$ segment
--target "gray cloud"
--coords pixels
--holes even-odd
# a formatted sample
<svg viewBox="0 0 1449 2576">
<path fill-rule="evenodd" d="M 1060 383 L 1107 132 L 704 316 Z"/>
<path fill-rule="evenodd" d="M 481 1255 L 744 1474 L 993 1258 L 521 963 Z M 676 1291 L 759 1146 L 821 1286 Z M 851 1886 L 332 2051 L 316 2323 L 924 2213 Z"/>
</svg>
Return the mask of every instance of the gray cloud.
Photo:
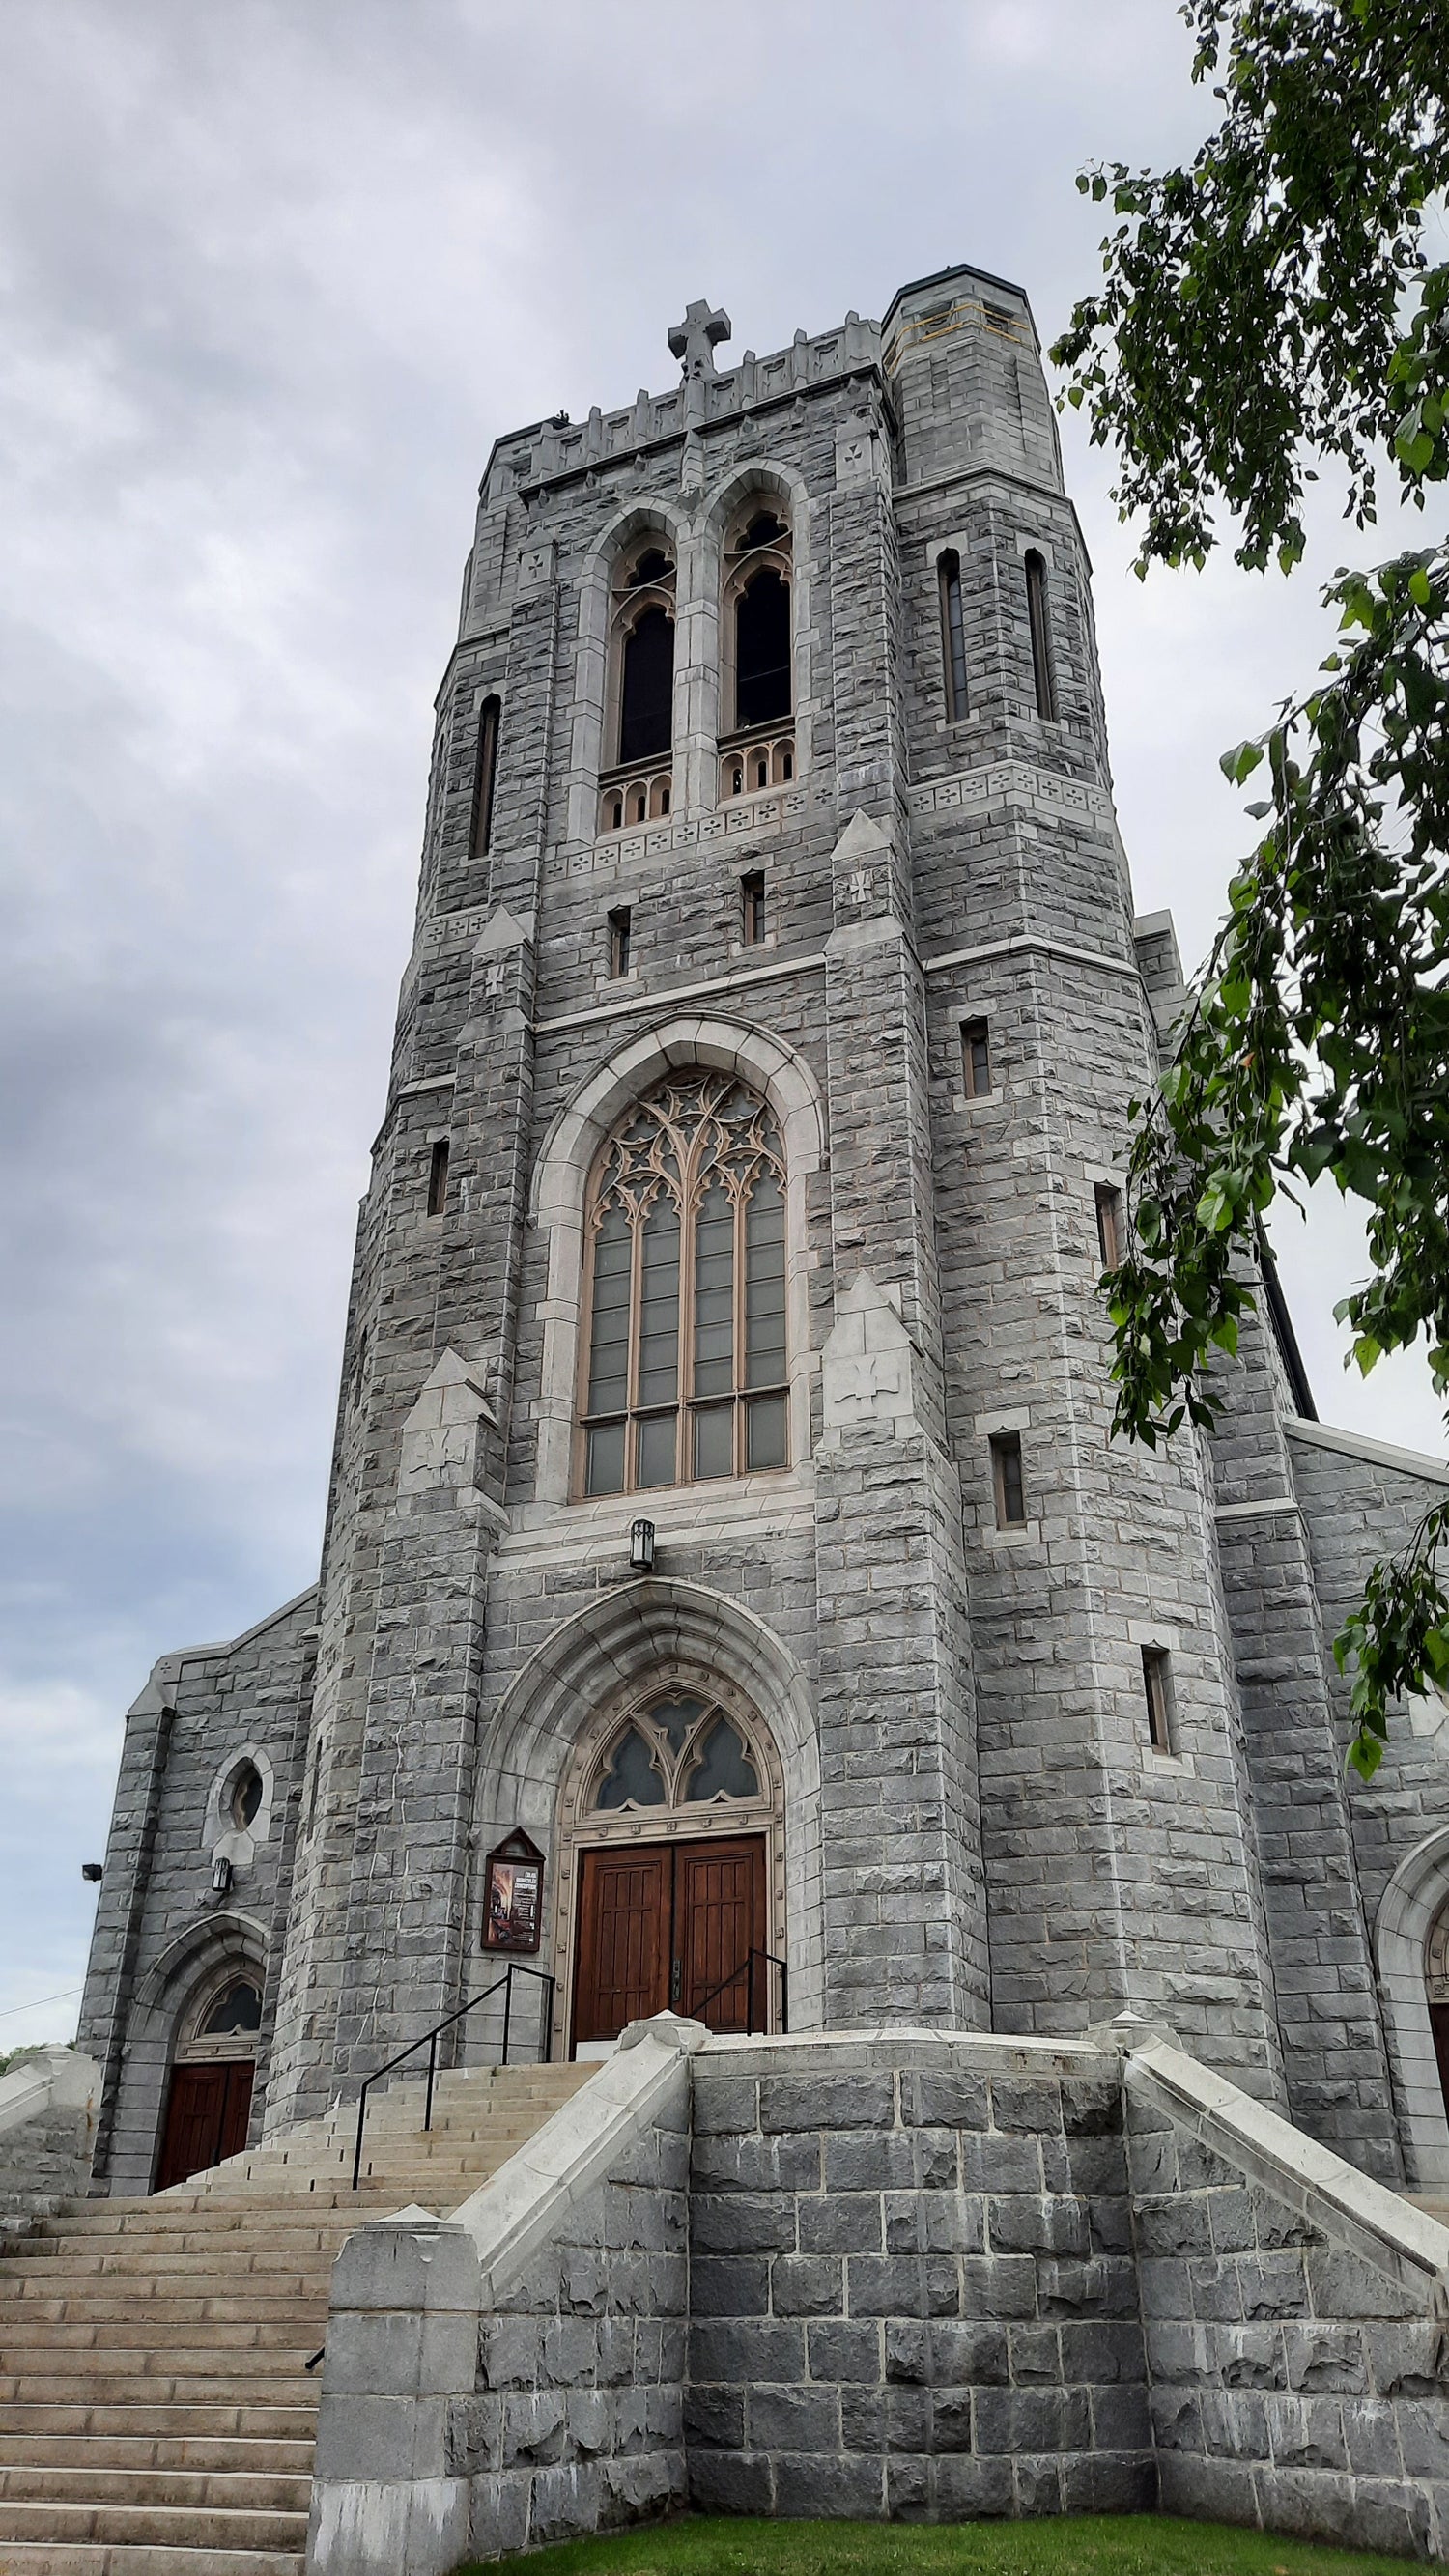
<svg viewBox="0 0 1449 2576">
<path fill-rule="evenodd" d="M 0 22 L 0 459 L 8 518 L 0 576 L 0 1187 L 4 1192 L 0 1636 L 0 2011 L 79 1982 L 90 1911 L 77 1871 L 103 1837 L 121 1714 L 158 1650 L 243 1627 L 314 1573 L 353 1231 L 408 939 L 435 684 L 449 644 L 476 480 L 495 434 L 561 406 L 576 413 L 670 381 L 665 328 L 702 291 L 730 306 L 739 348 L 769 349 L 958 256 L 1022 280 L 1047 331 L 1093 276 L 1099 219 L 1070 186 L 1079 159 L 1188 149 L 1209 104 L 1186 86 L 1186 33 L 1162 0 L 931 0 L 903 12 L 860 0 L 681 8 L 650 0 L 522 14 L 481 0 L 11 1 Z M 1240 828 L 1214 762 L 1314 660 L 1317 624 L 1305 585 L 1130 580 L 1102 469 L 1072 430 L 1071 476 L 1094 552 L 1119 795 L 1142 906 L 1175 905 L 1189 954 L 1205 945 Z M 1284 1249 L 1325 1405 L 1338 1394 L 1329 1305 L 1359 1256 L 1338 1215 Z M 1437 1435 L 1421 1376 L 1408 1369 L 1339 1412 L 1408 1440 Z M 0 2021 L 0 2046 L 69 2028 L 66 2005 Z"/>
</svg>

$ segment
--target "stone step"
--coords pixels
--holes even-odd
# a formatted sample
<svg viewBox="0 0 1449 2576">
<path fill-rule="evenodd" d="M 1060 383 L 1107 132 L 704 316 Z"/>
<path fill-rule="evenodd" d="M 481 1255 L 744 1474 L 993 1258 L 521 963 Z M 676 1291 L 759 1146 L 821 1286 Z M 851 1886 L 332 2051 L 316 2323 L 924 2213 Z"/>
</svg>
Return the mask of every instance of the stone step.
<svg viewBox="0 0 1449 2576">
<path fill-rule="evenodd" d="M 315 2440 L 317 2401 L 315 2392 L 304 2400 L 270 2402 L 217 2398 L 212 2387 L 203 2398 L 184 2403 L 173 2399 L 162 2409 L 150 2384 L 142 2391 L 132 2382 L 127 2396 L 119 2400 L 99 2398 L 92 2389 L 67 2391 L 66 2396 L 41 2400 L 31 2393 L 21 2402 L 0 2399 L 0 2439 L 84 2438 L 100 2440 L 150 2438 L 174 2440 Z"/>
<path fill-rule="evenodd" d="M 4 2576 L 303 2576 L 303 2551 L 250 2551 L 234 2548 L 212 2549 L 127 2543 L 56 2543 L 52 2541 L 8 2541 L 4 2551 Z"/>
<path fill-rule="evenodd" d="M 312 2438 L 253 2438 L 199 2435 L 30 2433 L 0 2433 L 0 2469 L 61 2469 L 78 2475 L 89 2470 L 210 2472 L 292 2478 L 310 2484 L 314 2450 Z"/>
<path fill-rule="evenodd" d="M 44 2329 L 39 2340 L 27 2339 L 21 2347 L 8 2344 L 0 2360 L 0 2373 L 10 2366 L 20 2367 L 19 2350 L 44 2359 L 44 2367 L 52 2376 L 81 2374 L 97 2369 L 112 2377 L 130 2373 L 179 2377 L 222 2377 L 249 2381 L 257 2377 L 276 2377 L 302 2368 L 317 2344 L 309 2340 L 313 2320 L 297 2321 L 281 2341 L 232 2343 L 213 2341 L 209 2329 L 206 2338 L 191 2344 L 155 2324 L 129 2329 L 124 2322 L 97 2328 L 96 2337 L 86 2343 L 62 2339 L 76 2328 Z M 28 2357 L 23 2367 L 34 2366 Z"/>
<path fill-rule="evenodd" d="M 0 2510 L 12 2502 L 180 2507 L 201 2506 L 251 2513 L 308 2514 L 311 2494 L 311 2468 L 292 2473 L 259 2470 L 167 2469 L 94 2463 L 17 2465 L 0 2462 Z"/>
<path fill-rule="evenodd" d="M 8 2559 L 12 2540 L 37 2540 L 51 2550 L 78 2542 L 186 2550 L 189 2562 L 197 2550 L 222 2550 L 230 2556 L 262 2550 L 288 2550 L 296 2555 L 307 2547 L 307 2514 L 232 2514 L 172 2504 L 8 2504 L 0 2500 L 0 2548 Z"/>
<path fill-rule="evenodd" d="M 106 2369 L 96 2370 L 97 2356 L 91 2355 L 81 2371 L 56 2370 L 49 2355 L 46 2368 L 17 2375 L 0 2371 L 0 2426 L 5 2408 L 26 2404 L 44 2406 L 150 2406 L 153 2416 L 161 2407 L 214 2407 L 224 2411 L 230 2405 L 294 2407 L 304 2402 L 312 2381 L 299 2364 L 296 2373 L 248 2376 L 240 2388 L 230 2369 L 223 2376 L 210 2372 L 117 2370 L 114 2355 L 105 2355 Z"/>
<path fill-rule="evenodd" d="M 314 2248 L 304 2261 L 296 2251 L 229 2241 L 188 2248 L 168 2239 L 152 2246 L 139 2239 L 55 2241 L 0 2261 L 0 2293 L 22 2281 L 119 2279 L 160 2280 L 172 2274 L 180 2288 L 206 2273 L 219 2279 L 256 2280 L 271 2287 L 295 2281 L 307 2284 L 329 2280 L 335 2248 Z"/>
<path fill-rule="evenodd" d="M 162 2354 L 178 2368 L 197 2367 L 199 2347 L 177 2332 L 177 2322 L 149 2314 L 139 2318 L 123 2309 L 116 2316 L 54 2320 L 12 2314 L 4 2322 L 4 2351 L 13 2357 L 32 2349 L 89 2361 L 101 2353 L 109 2357 L 124 2351 Z M 314 2326 L 325 2323 L 326 2305 L 304 2319 L 292 2305 L 270 2320 L 247 2317 L 239 2321 L 208 2320 L 204 2350 L 220 2372 L 274 2369 L 292 2351 L 301 2349 Z M 304 2362 L 315 2342 L 300 2354 Z M 139 2360 L 132 2367 L 151 2367 Z"/>
<path fill-rule="evenodd" d="M 178 2325 L 213 2323 L 217 2325 L 278 2324 L 303 2317 L 325 2319 L 328 2307 L 327 2281 L 323 2277 L 306 2292 L 275 2298 L 265 2291 L 239 2295 L 233 2283 L 178 2290 L 134 2281 L 108 2292 L 89 2282 L 53 2292 L 48 2284 L 12 2286 L 0 2284 L 0 2351 L 8 2334 L 23 2334 L 33 2322 L 59 2326 L 90 2321 L 164 2324 L 173 2332 Z"/>
</svg>

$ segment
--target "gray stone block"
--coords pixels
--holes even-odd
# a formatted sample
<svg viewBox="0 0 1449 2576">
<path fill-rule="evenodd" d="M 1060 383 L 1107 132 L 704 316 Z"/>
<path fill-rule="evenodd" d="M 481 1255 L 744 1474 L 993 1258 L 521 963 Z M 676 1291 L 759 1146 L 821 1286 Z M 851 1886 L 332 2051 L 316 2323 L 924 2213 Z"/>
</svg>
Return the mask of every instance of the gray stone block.
<svg viewBox="0 0 1449 2576">
<path fill-rule="evenodd" d="M 841 2259 L 818 2256 L 778 2255 L 770 2268 L 770 2301 L 774 2313 L 781 2317 L 840 2316 L 844 2303 L 844 2277 Z"/>
<path fill-rule="evenodd" d="M 841 2435 L 841 2400 L 838 2390 L 829 2386 L 804 2385 L 796 2387 L 761 2385 L 750 2388 L 747 2401 L 747 2447 L 755 2451 L 829 2452 L 839 2451 Z"/>
<path fill-rule="evenodd" d="M 885 2478 L 883 2461 L 857 2457 L 829 2459 L 783 2455 L 774 2460 L 775 2512 L 793 2518 L 847 2517 L 863 2519 L 882 2518 L 885 2510 Z"/>
<path fill-rule="evenodd" d="M 775 2508 L 771 2463 L 765 2458 L 721 2449 L 700 2449 L 689 2454 L 688 2483 L 690 2503 L 697 2512 L 768 2516 Z"/>
<path fill-rule="evenodd" d="M 860 2129 L 889 2131 L 895 2119 L 895 2079 L 891 2076 L 816 2076 L 793 2075 L 765 2076 L 760 2085 L 760 2127 L 765 2132 L 796 2132 L 813 2128 L 828 2131 Z"/>
</svg>

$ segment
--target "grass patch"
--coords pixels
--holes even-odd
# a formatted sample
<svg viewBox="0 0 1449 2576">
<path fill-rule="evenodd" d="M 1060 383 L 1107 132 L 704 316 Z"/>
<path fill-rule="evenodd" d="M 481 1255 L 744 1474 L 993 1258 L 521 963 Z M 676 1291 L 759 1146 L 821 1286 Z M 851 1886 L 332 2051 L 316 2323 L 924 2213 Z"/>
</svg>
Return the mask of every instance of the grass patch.
<svg viewBox="0 0 1449 2576">
<path fill-rule="evenodd" d="M 1056 2517 L 1025 2521 L 924 2525 L 692 2516 L 510 2557 L 500 2564 L 537 2576 L 1403 2576 L 1404 2559 L 1283 2539 L 1271 2534 L 1161 2515 Z"/>
</svg>

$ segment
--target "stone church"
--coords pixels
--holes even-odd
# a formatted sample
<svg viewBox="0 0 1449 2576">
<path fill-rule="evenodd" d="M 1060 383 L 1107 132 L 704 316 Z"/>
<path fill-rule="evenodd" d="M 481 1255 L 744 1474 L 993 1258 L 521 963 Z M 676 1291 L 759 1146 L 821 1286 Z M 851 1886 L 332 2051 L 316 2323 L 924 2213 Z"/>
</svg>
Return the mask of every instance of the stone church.
<svg viewBox="0 0 1449 2576">
<path fill-rule="evenodd" d="M 1449 1727 L 1437 1702 L 1408 1710 L 1372 1787 L 1344 1778 L 1345 1710 L 1328 1643 L 1368 1568 L 1449 1485 L 1446 1466 L 1319 1423 L 1271 1264 L 1212 1440 L 1186 1429 L 1156 1454 L 1111 1439 L 1110 1331 L 1096 1282 L 1122 1239 L 1130 1101 L 1149 1089 L 1184 995 L 1170 916 L 1137 917 L 1114 812 L 1087 564 L 1026 297 L 965 265 L 903 287 L 885 312 L 725 365 L 730 319 L 701 301 L 668 336 L 681 380 L 614 410 L 542 419 L 497 440 L 486 466 L 437 713 L 415 930 L 356 1249 L 319 1581 L 236 1639 L 163 1654 L 129 1716 L 79 2038 L 102 2072 L 93 2189 L 145 2194 L 315 2117 L 507 1969 L 510 2057 L 605 2058 L 629 2023 L 672 2009 L 723 2033 L 970 2032 L 1072 2041 L 1129 2012 L 1390 2185 L 1449 2188 Z M 500 2054 L 502 1991 L 455 2024 L 443 2054 L 480 2067 Z"/>
</svg>

